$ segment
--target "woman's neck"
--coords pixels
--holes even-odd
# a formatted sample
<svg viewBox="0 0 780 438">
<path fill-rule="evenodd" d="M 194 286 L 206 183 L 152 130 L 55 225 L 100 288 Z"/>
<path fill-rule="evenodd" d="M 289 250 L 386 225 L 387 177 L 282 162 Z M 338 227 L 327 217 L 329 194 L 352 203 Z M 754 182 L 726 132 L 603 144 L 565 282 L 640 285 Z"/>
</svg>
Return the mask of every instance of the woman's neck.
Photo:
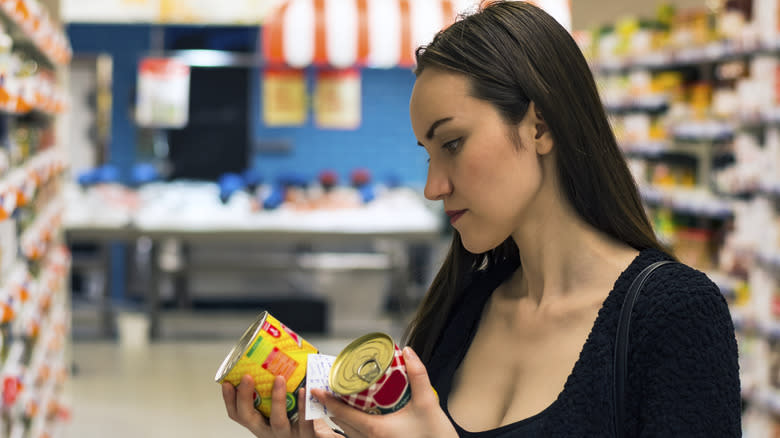
<svg viewBox="0 0 780 438">
<path fill-rule="evenodd" d="M 511 279 L 505 291 L 513 296 L 529 298 L 539 306 L 547 299 L 593 289 L 606 287 L 608 292 L 614 281 L 614 271 L 624 269 L 637 254 L 635 249 L 604 234 L 585 222 L 570 208 L 564 208 L 565 203 L 558 203 L 558 208 L 552 203 L 543 210 L 546 214 L 537 214 L 535 219 L 527 222 L 512 235 L 518 247 L 522 267 Z"/>
</svg>

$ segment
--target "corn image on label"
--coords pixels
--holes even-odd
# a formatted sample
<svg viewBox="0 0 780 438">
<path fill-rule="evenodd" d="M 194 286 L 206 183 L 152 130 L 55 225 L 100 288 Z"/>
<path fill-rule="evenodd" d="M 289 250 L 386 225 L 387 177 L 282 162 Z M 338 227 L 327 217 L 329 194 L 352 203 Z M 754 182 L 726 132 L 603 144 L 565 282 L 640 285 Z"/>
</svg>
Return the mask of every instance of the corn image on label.
<svg viewBox="0 0 780 438">
<path fill-rule="evenodd" d="M 267 370 L 272 374 L 276 376 L 283 376 L 285 380 L 289 380 L 295 372 L 298 366 L 297 362 L 281 351 L 275 346 L 268 354 L 265 361 L 263 362 L 262 367 Z"/>
</svg>

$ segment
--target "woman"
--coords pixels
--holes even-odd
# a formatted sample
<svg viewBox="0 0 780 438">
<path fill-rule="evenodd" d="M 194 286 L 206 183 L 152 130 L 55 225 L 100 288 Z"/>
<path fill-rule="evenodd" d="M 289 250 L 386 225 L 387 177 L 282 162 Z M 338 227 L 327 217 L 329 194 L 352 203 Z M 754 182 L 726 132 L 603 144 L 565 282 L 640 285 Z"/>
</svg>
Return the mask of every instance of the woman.
<svg viewBox="0 0 780 438">
<path fill-rule="evenodd" d="M 613 388 L 615 335 L 620 308 L 631 282 L 643 268 L 659 260 L 674 260 L 657 241 L 642 206 L 635 183 L 616 144 L 586 62 L 570 35 L 548 14 L 525 2 L 494 2 L 440 32 L 430 44 L 417 50 L 417 78 L 409 106 L 414 133 L 430 157 L 425 197 L 443 202 L 455 231 L 450 252 L 411 325 L 405 352 L 413 393 L 411 404 L 394 414 L 374 417 L 353 409 L 321 391 L 314 391 L 349 437 L 427 437 L 614 436 L 616 427 L 628 436 L 740 436 L 740 396 L 736 342 L 728 308 L 717 287 L 701 273 L 680 263 L 663 266 L 646 282 L 635 305 L 631 323 L 624 423 L 615 425 Z M 325 425 L 306 422 L 291 427 L 280 415 L 267 426 L 251 408 L 251 384 L 238 387 L 238 396 L 228 383 L 223 391 L 230 416 L 262 437 L 335 436 Z"/>
</svg>

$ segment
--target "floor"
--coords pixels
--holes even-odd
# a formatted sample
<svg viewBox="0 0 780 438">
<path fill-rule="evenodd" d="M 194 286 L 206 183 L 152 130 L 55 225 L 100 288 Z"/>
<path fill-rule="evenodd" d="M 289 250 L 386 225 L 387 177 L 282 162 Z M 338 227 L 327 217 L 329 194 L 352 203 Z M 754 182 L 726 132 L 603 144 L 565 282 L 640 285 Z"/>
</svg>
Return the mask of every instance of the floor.
<svg viewBox="0 0 780 438">
<path fill-rule="evenodd" d="M 79 373 L 72 377 L 69 386 L 72 403 L 72 419 L 65 436 L 77 438 L 138 438 L 177 437 L 200 438 L 235 436 L 250 436 L 248 432 L 227 418 L 222 401 L 219 386 L 214 381 L 214 373 L 230 346 L 226 342 L 210 341 L 206 342 L 165 342 L 138 349 L 126 349 L 114 343 L 74 343 L 73 352 Z M 336 353 L 349 341 L 313 339 L 324 352 Z"/>
<path fill-rule="evenodd" d="M 71 402 L 72 412 L 71 424 L 66 428 L 65 438 L 148 438 L 177 437 L 198 438 L 251 436 L 248 432 L 227 418 L 218 385 L 213 380 L 218 366 L 243 331 L 253 320 L 252 314 L 243 313 L 204 317 L 200 315 L 166 315 L 163 321 L 163 340 L 151 343 L 141 342 L 126 333 L 119 341 L 74 340 L 71 347 L 74 371 L 66 390 Z M 358 334 L 354 336 L 329 337 L 301 334 L 325 354 L 336 354 Z M 395 338 L 400 334 L 386 323 L 378 324 Z M 208 336 L 199 336 L 197 331 L 208 332 Z"/>
</svg>

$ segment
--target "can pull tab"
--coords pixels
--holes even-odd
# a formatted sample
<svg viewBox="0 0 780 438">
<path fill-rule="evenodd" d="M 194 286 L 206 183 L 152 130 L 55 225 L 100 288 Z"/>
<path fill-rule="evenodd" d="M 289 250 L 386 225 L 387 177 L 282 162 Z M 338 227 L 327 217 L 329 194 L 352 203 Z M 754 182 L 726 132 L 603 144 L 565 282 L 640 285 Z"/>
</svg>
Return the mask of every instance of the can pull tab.
<svg viewBox="0 0 780 438">
<path fill-rule="evenodd" d="M 357 370 L 357 374 L 359 378 L 367 383 L 373 382 L 381 373 L 381 368 L 378 362 L 374 359 L 370 359 L 362 364 Z"/>
</svg>

